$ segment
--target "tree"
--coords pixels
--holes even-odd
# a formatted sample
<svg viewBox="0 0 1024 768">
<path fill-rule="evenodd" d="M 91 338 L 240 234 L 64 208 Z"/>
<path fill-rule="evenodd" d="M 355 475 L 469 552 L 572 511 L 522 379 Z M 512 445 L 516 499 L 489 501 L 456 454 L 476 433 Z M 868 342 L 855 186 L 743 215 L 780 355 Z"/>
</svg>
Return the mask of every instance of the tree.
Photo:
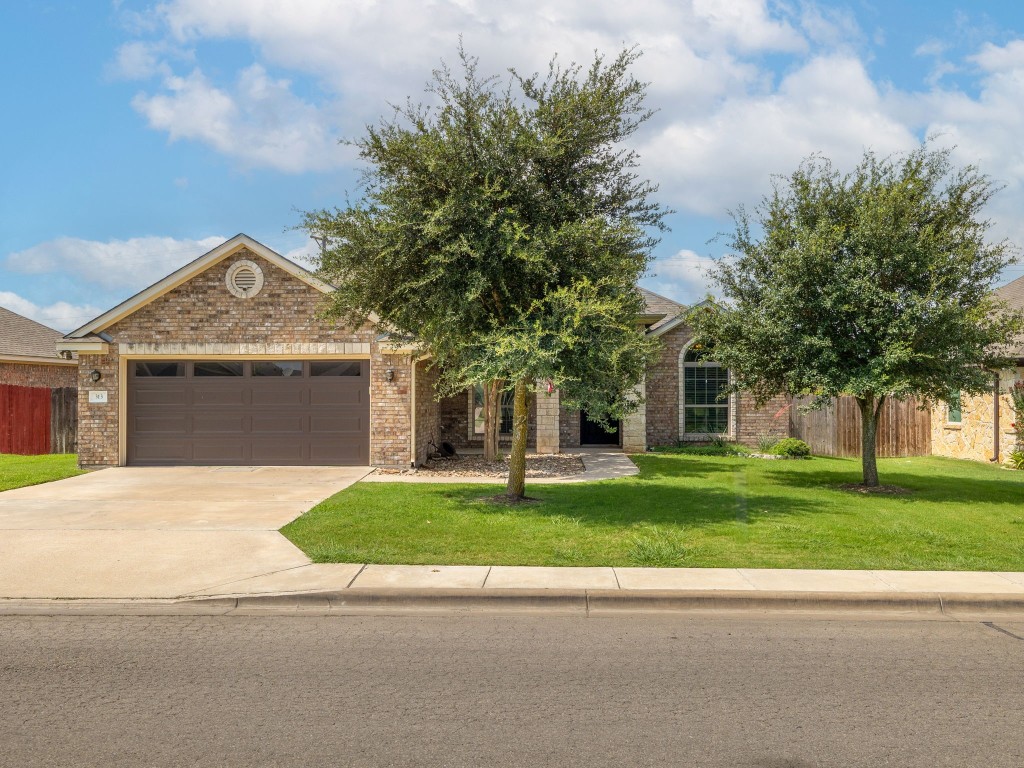
<svg viewBox="0 0 1024 768">
<path fill-rule="evenodd" d="M 341 209 L 305 213 L 304 227 L 331 240 L 320 259 L 319 272 L 338 289 L 331 295 L 329 314 L 355 324 L 374 311 L 387 331 L 416 338 L 434 359 L 442 395 L 484 382 L 491 412 L 503 390 L 514 389 L 513 439 L 507 495 L 523 497 L 528 401 L 538 379 L 558 388 L 566 406 L 582 408 L 598 419 L 612 419 L 637 406 L 635 389 L 653 352 L 638 323 L 644 306 L 635 281 L 644 274 L 666 212 L 650 199 L 656 188 L 636 175 L 637 154 L 621 145 L 652 113 L 642 106 L 646 87 L 628 73 L 639 52 L 625 50 L 610 62 L 597 55 L 588 69 L 552 61 L 545 76 L 522 77 L 512 69 L 510 81 L 499 89 L 497 78 L 478 75 L 478 62 L 460 49 L 460 74 L 442 64 L 426 89 L 435 107 L 409 102 L 354 143 L 367 165 L 362 199 Z M 497 421 L 488 417 L 496 441 Z"/>
<path fill-rule="evenodd" d="M 986 242 L 991 223 L 980 215 L 997 189 L 976 167 L 953 168 L 949 149 L 935 149 L 928 142 L 909 153 L 882 158 L 868 151 L 852 173 L 842 174 L 820 155 L 807 158 L 791 176 L 778 178 L 752 218 L 741 208 L 734 216 L 735 230 L 728 243 L 737 255 L 721 261 L 711 273 L 724 298 L 722 311 L 697 312 L 693 318 L 696 331 L 733 374 L 733 389 L 750 391 L 760 405 L 776 394 L 813 395 L 816 408 L 843 394 L 855 396 L 861 412 L 863 483 L 877 487 L 876 436 L 879 415 L 886 399 L 914 396 L 931 405 L 961 391 L 981 394 L 991 386 L 990 368 L 1005 364 L 997 352 L 1021 329 L 1024 318 L 993 299 L 991 287 L 1003 268 L 1016 260 L 1009 242 Z"/>
</svg>

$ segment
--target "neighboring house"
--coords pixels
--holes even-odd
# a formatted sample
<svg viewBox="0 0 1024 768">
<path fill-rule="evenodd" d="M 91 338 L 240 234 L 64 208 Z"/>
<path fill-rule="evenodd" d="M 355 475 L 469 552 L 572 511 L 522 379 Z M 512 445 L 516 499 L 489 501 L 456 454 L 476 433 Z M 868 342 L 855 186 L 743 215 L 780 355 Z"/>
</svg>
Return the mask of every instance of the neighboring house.
<svg viewBox="0 0 1024 768">
<path fill-rule="evenodd" d="M 238 235 L 65 337 L 59 348 L 79 355 L 79 459 L 82 466 L 198 464 L 366 464 L 401 468 L 424 461 L 431 442 L 468 447 L 482 442 L 478 395 L 473 390 L 437 402 L 430 360 L 416 359 L 413 349 L 379 332 L 372 317 L 360 328 L 337 327 L 317 314 L 331 288 L 306 270 L 245 235 Z M 685 440 L 707 440 L 710 432 L 752 444 L 760 434 L 787 435 L 787 400 L 780 398 L 758 411 L 745 395 L 716 400 L 729 375 L 694 347 L 681 305 L 646 291 L 648 333 L 662 340 L 663 348 L 645 383 L 646 406 L 611 433 L 559 404 L 558 393 L 539 391 L 531 403 L 529 446 L 546 453 L 592 444 L 621 445 L 632 452 Z M 502 420 L 508 432 L 510 411 L 506 407 Z"/>
<path fill-rule="evenodd" d="M 20 453 L 27 454 L 74 451 L 74 416 L 67 412 L 67 404 L 74 399 L 73 389 L 77 381 L 77 362 L 69 355 L 66 359 L 58 355 L 56 345 L 63 337 L 59 332 L 0 306 L 0 453 Z"/>
<path fill-rule="evenodd" d="M 1009 352 L 1016 360 L 1016 367 L 993 373 L 992 391 L 983 395 L 969 395 L 957 393 L 947 402 L 939 405 L 932 411 L 932 453 L 936 455 L 985 461 L 1002 462 L 1014 448 L 1015 431 L 1012 425 L 1016 419 L 1008 393 L 1010 387 L 1017 381 L 1024 380 L 1024 337 Z M 1014 309 L 1024 309 L 1024 276 L 996 290 L 996 295 Z"/>
</svg>

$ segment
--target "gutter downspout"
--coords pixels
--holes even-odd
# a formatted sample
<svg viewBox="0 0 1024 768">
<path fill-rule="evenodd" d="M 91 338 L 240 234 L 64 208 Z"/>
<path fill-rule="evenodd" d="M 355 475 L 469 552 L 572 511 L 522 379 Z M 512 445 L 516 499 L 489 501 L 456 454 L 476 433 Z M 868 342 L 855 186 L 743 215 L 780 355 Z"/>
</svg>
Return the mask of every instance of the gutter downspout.
<svg viewBox="0 0 1024 768">
<path fill-rule="evenodd" d="M 995 463 L 999 463 L 1001 459 L 1000 432 L 1001 427 L 1000 422 L 1000 374 L 997 370 L 994 375 L 993 400 L 993 457 L 989 460 Z"/>
</svg>

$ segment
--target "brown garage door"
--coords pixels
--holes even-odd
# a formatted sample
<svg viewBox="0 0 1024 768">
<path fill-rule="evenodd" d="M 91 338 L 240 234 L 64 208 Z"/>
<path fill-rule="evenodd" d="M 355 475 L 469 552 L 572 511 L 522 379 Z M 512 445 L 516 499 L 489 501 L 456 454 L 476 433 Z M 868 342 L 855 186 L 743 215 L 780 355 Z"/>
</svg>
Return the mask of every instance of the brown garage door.
<svg viewBox="0 0 1024 768">
<path fill-rule="evenodd" d="M 283 361 L 133 361 L 128 362 L 127 449 L 129 465 L 364 465 L 369 463 L 369 362 L 356 360 Z"/>
</svg>

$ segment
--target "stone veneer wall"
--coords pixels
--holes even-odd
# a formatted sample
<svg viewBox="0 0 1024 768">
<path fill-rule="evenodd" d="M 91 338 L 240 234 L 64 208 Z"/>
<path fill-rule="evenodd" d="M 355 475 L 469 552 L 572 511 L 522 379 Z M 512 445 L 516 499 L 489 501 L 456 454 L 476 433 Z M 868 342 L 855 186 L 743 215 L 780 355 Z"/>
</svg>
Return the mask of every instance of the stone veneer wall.
<svg viewBox="0 0 1024 768">
<path fill-rule="evenodd" d="M 948 423 L 948 413 L 946 404 L 941 404 L 933 408 L 931 421 L 932 455 L 989 462 L 993 456 L 993 397 L 991 393 L 974 396 L 963 395 L 961 405 L 962 419 L 959 424 Z M 1005 372 L 1001 378 L 1001 389 L 1004 393 L 1000 398 L 1000 461 L 1004 461 L 1015 446 L 1015 431 L 1012 426 L 1016 418 L 1007 390 L 1016 380 L 1024 380 L 1024 366 L 1013 372 Z"/>
<path fill-rule="evenodd" d="M 53 388 L 76 387 L 78 380 L 77 367 L 73 365 L 54 365 L 0 362 L 0 384 L 28 387 Z"/>
<path fill-rule="evenodd" d="M 416 447 L 415 462 L 420 465 L 426 460 L 429 450 L 429 444 L 432 440 L 438 447 L 441 443 L 440 430 L 440 411 L 439 404 L 435 396 L 435 390 L 438 376 L 436 369 L 430 365 L 429 361 L 419 361 L 416 365 L 416 386 L 415 395 L 416 417 Z"/>
<path fill-rule="evenodd" d="M 375 328 L 344 329 L 316 316 L 324 294 L 244 248 L 106 329 L 114 340 L 108 355 L 79 355 L 79 464 L 84 467 L 112 466 L 118 463 L 118 343 L 308 343 L 349 342 L 373 344 L 371 359 L 371 463 L 389 466 L 407 466 L 411 463 L 409 391 L 410 369 L 408 356 L 382 355 L 375 345 Z M 258 295 L 247 299 L 236 298 L 228 291 L 225 281 L 227 271 L 239 258 L 257 262 L 265 274 L 264 287 Z M 89 390 L 107 390 L 107 404 L 88 403 Z M 392 362 L 397 373 L 394 382 L 382 381 L 383 371 Z M 102 379 L 96 384 L 87 377 L 92 369 L 101 370 Z M 404 428 L 404 438 L 396 437 Z"/>
</svg>

